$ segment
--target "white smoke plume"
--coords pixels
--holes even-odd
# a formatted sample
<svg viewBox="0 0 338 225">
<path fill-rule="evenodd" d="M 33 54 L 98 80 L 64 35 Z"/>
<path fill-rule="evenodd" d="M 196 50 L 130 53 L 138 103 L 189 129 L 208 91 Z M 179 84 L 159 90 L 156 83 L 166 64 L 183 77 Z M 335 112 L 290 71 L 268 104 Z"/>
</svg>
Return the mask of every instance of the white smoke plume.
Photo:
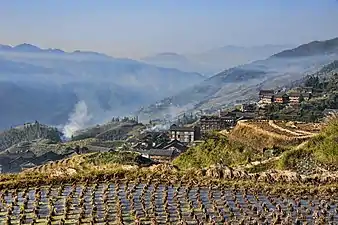
<svg viewBox="0 0 338 225">
<path fill-rule="evenodd" d="M 67 138 L 71 138 L 74 133 L 79 130 L 83 129 L 90 124 L 92 119 L 92 115 L 88 112 L 88 108 L 86 102 L 82 100 L 83 101 L 76 102 L 78 103 L 74 106 L 74 110 L 70 115 L 68 121 L 68 123 L 64 126 L 63 131 L 64 136 Z"/>
<path fill-rule="evenodd" d="M 156 132 L 165 131 L 169 130 L 171 125 L 169 124 L 159 124 L 155 125 L 151 127 L 144 130 L 144 132 Z"/>
</svg>

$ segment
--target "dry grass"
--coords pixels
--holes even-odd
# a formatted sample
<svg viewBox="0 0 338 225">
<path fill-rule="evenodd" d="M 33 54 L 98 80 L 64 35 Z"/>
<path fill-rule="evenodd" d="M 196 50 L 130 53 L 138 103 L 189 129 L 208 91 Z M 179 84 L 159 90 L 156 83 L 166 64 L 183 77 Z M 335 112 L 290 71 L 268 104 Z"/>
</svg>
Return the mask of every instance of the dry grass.
<svg viewBox="0 0 338 225">
<path fill-rule="evenodd" d="M 260 151 L 265 148 L 284 147 L 290 147 L 298 145 L 308 138 L 308 137 L 305 138 L 301 136 L 296 136 L 289 133 L 285 132 L 285 134 L 269 125 L 268 121 L 254 122 L 239 121 L 239 122 L 232 132 L 229 135 L 230 140 L 235 140 Z"/>
</svg>

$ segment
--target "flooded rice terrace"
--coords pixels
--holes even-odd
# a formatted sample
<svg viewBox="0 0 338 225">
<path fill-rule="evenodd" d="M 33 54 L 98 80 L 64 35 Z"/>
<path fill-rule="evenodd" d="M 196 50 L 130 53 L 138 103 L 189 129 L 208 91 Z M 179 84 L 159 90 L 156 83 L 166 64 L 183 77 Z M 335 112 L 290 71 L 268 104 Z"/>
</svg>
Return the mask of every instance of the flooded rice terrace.
<svg viewBox="0 0 338 225">
<path fill-rule="evenodd" d="M 338 224 L 338 199 L 331 199 L 329 195 L 326 199 L 319 199 L 315 197 L 297 196 L 293 197 L 279 196 L 268 196 L 262 193 L 216 186 L 210 187 L 201 187 L 181 184 L 173 185 L 151 182 L 147 183 L 135 182 L 109 182 L 96 184 L 80 184 L 56 186 L 48 186 L 0 191 L 0 224 Z"/>
</svg>

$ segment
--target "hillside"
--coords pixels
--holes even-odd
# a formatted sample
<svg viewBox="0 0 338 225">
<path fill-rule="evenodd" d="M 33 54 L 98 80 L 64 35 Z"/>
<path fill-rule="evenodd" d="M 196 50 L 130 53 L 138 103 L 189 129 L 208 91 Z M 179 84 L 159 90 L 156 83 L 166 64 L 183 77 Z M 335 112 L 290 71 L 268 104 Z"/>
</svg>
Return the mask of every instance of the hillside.
<svg viewBox="0 0 338 225">
<path fill-rule="evenodd" d="M 36 122 L 34 123 L 29 123 L 19 127 L 12 128 L 3 132 L 0 133 L 0 152 L 3 151 L 12 146 L 23 142 L 30 142 L 34 140 L 41 139 L 47 139 L 51 141 L 52 142 L 60 142 L 61 140 L 61 133 L 55 128 L 44 125 L 39 123 L 40 122 Z"/>
<path fill-rule="evenodd" d="M 279 58 L 286 57 L 297 57 L 312 56 L 326 54 L 336 54 L 338 50 L 338 38 L 335 38 L 330 40 L 324 41 L 314 41 L 307 44 L 305 44 L 293 49 L 283 51 L 272 56 L 275 57 L 281 57 Z"/>
<path fill-rule="evenodd" d="M 141 60 L 147 63 L 163 67 L 181 69 L 179 70 L 190 72 L 198 72 L 203 74 L 208 77 L 209 77 L 225 69 L 244 64 L 252 62 L 256 60 L 261 60 L 266 58 L 274 54 L 286 49 L 293 48 L 289 45 L 267 45 L 247 47 L 239 46 L 230 46 L 217 47 L 206 51 L 184 55 L 170 52 L 166 52 L 157 54 L 142 58 Z"/>
<path fill-rule="evenodd" d="M 75 110 L 77 102 L 84 102 L 88 110 L 88 116 L 92 118 L 83 125 L 88 126 L 104 122 L 115 116 L 129 115 L 140 107 L 177 93 L 205 79 L 201 74 L 192 72 L 184 72 L 171 68 L 162 68 L 129 59 L 114 58 L 100 53 L 79 51 L 67 52 L 56 49 L 44 49 L 28 44 L 0 48 L 0 79 L 1 93 L 0 98 L 1 108 L 0 130 L 5 129 L 12 125 L 19 124 L 32 120 L 38 120 L 46 124 L 62 126 L 66 124 L 70 115 Z M 15 101 L 22 102 L 22 105 L 12 103 Z M 11 100 L 8 96 L 13 96 L 13 100 Z"/>
<path fill-rule="evenodd" d="M 309 101 L 305 101 L 301 103 L 299 108 L 295 108 L 284 105 L 283 106 L 274 104 L 268 106 L 269 115 L 268 116 L 273 119 L 286 119 L 291 117 L 295 120 L 310 121 L 317 121 L 326 115 L 324 115 L 325 109 L 338 109 L 338 61 L 336 60 L 331 63 L 326 65 L 316 73 L 308 75 L 297 82 L 289 91 L 292 92 L 297 92 L 300 88 L 304 88 L 304 87 L 312 89 L 311 98 Z"/>
<path fill-rule="evenodd" d="M 103 141 L 108 140 L 126 140 L 127 138 L 132 136 L 138 133 L 146 127 L 144 125 L 132 119 L 124 118 L 126 119 L 121 119 L 121 121 L 113 121 L 103 124 L 77 131 L 72 138 L 72 140 L 80 140 L 88 138 L 95 138 Z"/>
<path fill-rule="evenodd" d="M 309 123 L 290 123 L 279 121 L 274 121 L 240 121 L 230 133 L 224 134 L 223 132 L 210 134 L 205 138 L 205 142 L 195 147 L 190 148 L 173 161 L 173 164 L 184 170 L 194 168 L 207 168 L 213 165 L 224 165 L 234 167 L 249 164 L 253 161 L 263 161 L 279 155 L 284 152 L 288 152 L 316 136 L 321 128 L 321 124 Z"/>
<path fill-rule="evenodd" d="M 216 110 L 220 108 L 235 104 L 236 102 L 245 101 L 256 100 L 259 89 L 273 89 L 283 87 L 301 79 L 308 74 L 314 73 L 333 61 L 338 59 L 338 51 L 336 39 L 324 41 L 319 42 L 322 48 L 318 48 L 318 43 L 314 42 L 300 46 L 295 49 L 314 48 L 316 54 L 312 51 L 307 55 L 299 54 L 298 50 L 292 50 L 287 54 L 283 53 L 284 57 L 272 56 L 265 60 L 256 61 L 252 63 L 232 68 L 224 71 L 196 85 L 168 98 L 166 98 L 139 111 L 138 113 L 141 118 L 158 117 L 162 117 L 167 114 L 173 114 L 174 109 L 183 111 Z"/>
</svg>

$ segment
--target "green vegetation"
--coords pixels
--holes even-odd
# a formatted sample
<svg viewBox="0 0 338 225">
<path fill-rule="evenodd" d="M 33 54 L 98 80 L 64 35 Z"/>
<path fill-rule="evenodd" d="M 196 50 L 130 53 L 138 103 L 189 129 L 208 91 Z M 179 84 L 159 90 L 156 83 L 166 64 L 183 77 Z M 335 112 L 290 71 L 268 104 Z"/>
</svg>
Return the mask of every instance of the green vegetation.
<svg viewBox="0 0 338 225">
<path fill-rule="evenodd" d="M 113 164 L 130 165 L 148 165 L 153 163 L 152 160 L 142 157 L 139 153 L 131 152 L 123 152 L 125 151 L 117 152 L 113 151 L 113 152 L 98 153 L 90 156 L 89 161 L 89 163 L 93 163 L 95 165 Z"/>
<path fill-rule="evenodd" d="M 96 138 L 102 140 L 124 140 L 131 136 L 137 134 L 140 130 L 144 128 L 144 125 L 140 123 L 133 119 L 128 119 L 127 117 L 121 120 L 119 120 L 115 119 L 108 123 L 102 125 L 98 125 L 84 130 L 80 131 L 74 136 L 72 138 L 73 141 L 83 140 L 89 138 Z"/>
<path fill-rule="evenodd" d="M 308 148 L 313 151 L 316 158 L 319 162 L 330 165 L 338 165 L 338 119 L 333 119 L 335 120 L 330 121 L 328 125 L 319 136 L 315 137 L 311 142 L 309 142 Z"/>
<path fill-rule="evenodd" d="M 333 62 L 325 66 L 320 70 L 318 72 L 308 76 L 302 81 L 302 86 L 313 89 L 311 100 L 307 101 L 302 101 L 299 108 L 297 107 L 288 107 L 287 105 L 277 104 L 272 104 L 267 107 L 266 113 L 267 117 L 271 119 L 286 120 L 295 120 L 299 121 L 312 122 L 319 121 L 323 116 L 322 112 L 326 109 L 336 109 L 338 105 L 338 61 L 333 61 Z"/>
<path fill-rule="evenodd" d="M 211 134 L 205 142 L 197 146 L 190 148 L 173 161 L 173 164 L 183 170 L 192 168 L 196 168 L 195 169 L 208 167 L 215 164 L 221 164 L 231 166 L 246 163 L 251 160 L 258 160 L 261 156 L 255 153 L 252 149 L 244 148 L 244 146 L 236 142 L 230 142 L 226 136 L 216 133 Z"/>
<path fill-rule="evenodd" d="M 61 133 L 55 128 L 51 127 L 41 124 L 40 123 L 36 121 L 35 123 L 29 123 L 24 125 L 20 127 L 12 128 L 8 130 L 1 133 L 0 134 L 0 151 L 4 150 L 12 146 L 21 142 L 27 142 L 38 139 L 48 139 L 52 141 L 53 142 L 59 142 L 62 140 L 60 139 Z"/>
<path fill-rule="evenodd" d="M 294 149 L 287 151 L 283 153 L 281 158 L 278 162 L 277 164 L 277 168 L 282 169 L 293 169 L 297 167 L 301 160 L 308 159 L 308 157 L 311 157 L 312 153 L 312 151 L 308 149 L 301 148 L 299 149 Z"/>
<path fill-rule="evenodd" d="M 276 160 L 272 160 L 265 163 L 262 163 L 246 168 L 246 171 L 250 173 L 259 173 L 267 171 L 271 169 L 277 168 L 276 167 Z"/>
<path fill-rule="evenodd" d="M 327 169 L 333 170 L 337 170 L 338 160 L 338 119 L 336 118 L 328 123 L 327 127 L 325 127 L 321 133 L 315 136 L 308 141 L 302 148 L 298 148 L 285 152 L 278 163 L 278 168 L 283 169 L 294 169 L 302 163 L 306 163 L 309 164 L 309 162 L 313 164 L 312 167 L 314 167 L 318 165 Z"/>
</svg>

